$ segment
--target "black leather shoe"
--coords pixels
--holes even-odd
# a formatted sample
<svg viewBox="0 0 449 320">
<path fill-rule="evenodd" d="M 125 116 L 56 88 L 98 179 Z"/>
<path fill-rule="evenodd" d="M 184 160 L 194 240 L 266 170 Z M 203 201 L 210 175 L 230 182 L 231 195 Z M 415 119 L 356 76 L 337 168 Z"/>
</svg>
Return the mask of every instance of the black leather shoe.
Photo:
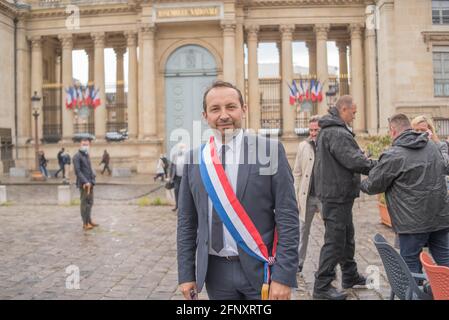
<svg viewBox="0 0 449 320">
<path fill-rule="evenodd" d="M 341 292 L 332 286 L 329 286 L 327 289 L 323 290 L 314 290 L 313 294 L 313 298 L 315 299 L 324 300 L 344 300 L 347 298 L 347 294 L 343 292 Z"/>
<path fill-rule="evenodd" d="M 355 286 L 366 286 L 367 278 L 363 276 L 359 274 L 358 274 L 357 278 L 356 278 L 352 281 L 348 283 L 343 282 L 342 284 L 342 288 L 345 289 L 353 288 Z"/>
</svg>

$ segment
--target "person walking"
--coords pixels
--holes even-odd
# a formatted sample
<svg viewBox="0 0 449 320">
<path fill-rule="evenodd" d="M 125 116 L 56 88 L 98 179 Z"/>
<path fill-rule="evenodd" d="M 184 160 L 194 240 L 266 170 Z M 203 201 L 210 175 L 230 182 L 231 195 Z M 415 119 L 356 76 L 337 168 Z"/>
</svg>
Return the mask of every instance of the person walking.
<svg viewBox="0 0 449 320">
<path fill-rule="evenodd" d="M 103 170 L 101 172 L 102 176 L 107 169 L 109 175 L 111 175 L 111 170 L 109 166 L 110 162 L 110 156 L 106 149 L 104 151 L 100 165 L 103 164 L 104 164 Z"/>
<path fill-rule="evenodd" d="M 48 160 L 46 159 L 44 151 L 40 151 L 39 154 L 39 168 L 42 174 L 45 178 L 50 178 L 49 174 L 48 173 L 47 167 L 48 163 Z"/>
<path fill-rule="evenodd" d="M 65 167 L 63 155 L 64 155 L 65 150 L 64 148 L 60 148 L 62 149 L 58 152 L 57 157 L 59 168 L 58 172 L 57 170 L 54 176 L 56 178 L 58 178 L 59 173 L 62 172 L 63 176 L 63 180 L 64 179 L 66 178 L 65 173 Z"/>
<path fill-rule="evenodd" d="M 184 143 L 180 143 L 175 146 L 175 152 L 173 156 L 171 161 L 172 163 L 170 173 L 170 179 L 174 184 L 175 202 L 176 204 L 172 211 L 178 210 L 179 194 L 182 177 L 184 168 L 186 152 L 186 146 Z"/>
</svg>

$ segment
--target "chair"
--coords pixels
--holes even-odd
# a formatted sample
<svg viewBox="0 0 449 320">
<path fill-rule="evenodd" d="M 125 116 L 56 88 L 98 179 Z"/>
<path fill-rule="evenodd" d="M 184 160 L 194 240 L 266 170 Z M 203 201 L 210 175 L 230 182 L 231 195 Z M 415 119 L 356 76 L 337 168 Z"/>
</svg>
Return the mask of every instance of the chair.
<svg viewBox="0 0 449 320">
<path fill-rule="evenodd" d="M 437 300 L 449 300 L 449 267 L 443 266 L 439 266 L 435 264 L 429 254 L 425 252 L 421 252 L 420 259 L 430 283 L 434 299 Z"/>
<path fill-rule="evenodd" d="M 390 300 L 394 300 L 395 295 L 401 300 L 431 300 L 432 296 L 429 295 L 422 290 L 421 290 L 416 281 L 417 280 L 426 280 L 425 275 L 423 274 L 419 274 L 411 273 L 405 262 L 398 252 L 389 244 L 381 234 L 376 234 L 374 238 L 374 243 L 378 251 L 384 266 L 391 289 Z"/>
</svg>

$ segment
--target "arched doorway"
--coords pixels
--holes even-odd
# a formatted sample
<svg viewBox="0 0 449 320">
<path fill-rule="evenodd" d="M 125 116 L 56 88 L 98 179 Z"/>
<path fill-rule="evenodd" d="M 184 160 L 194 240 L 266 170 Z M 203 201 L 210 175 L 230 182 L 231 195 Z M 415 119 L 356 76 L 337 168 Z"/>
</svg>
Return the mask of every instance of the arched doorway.
<svg viewBox="0 0 449 320">
<path fill-rule="evenodd" d="M 201 120 L 203 95 L 208 86 L 216 79 L 217 71 L 217 66 L 213 55 L 206 49 L 197 45 L 185 45 L 175 50 L 168 59 L 165 68 L 165 91 L 166 113 L 166 145 L 167 155 L 170 155 L 173 146 L 181 139 L 191 148 L 195 132 L 197 134 L 203 132 L 205 126 Z"/>
</svg>

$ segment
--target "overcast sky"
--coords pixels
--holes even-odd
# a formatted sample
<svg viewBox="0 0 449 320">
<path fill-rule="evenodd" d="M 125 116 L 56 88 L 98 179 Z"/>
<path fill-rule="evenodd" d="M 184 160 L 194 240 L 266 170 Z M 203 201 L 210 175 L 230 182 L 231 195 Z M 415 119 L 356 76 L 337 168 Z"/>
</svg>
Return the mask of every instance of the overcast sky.
<svg viewBox="0 0 449 320">
<path fill-rule="evenodd" d="M 88 58 L 84 50 L 73 51 L 73 77 L 80 80 L 82 84 L 86 84 L 88 79 Z M 116 80 L 116 59 L 115 54 L 112 48 L 105 49 L 105 78 L 107 89 L 107 91 L 115 91 L 114 88 Z M 275 43 L 259 43 L 258 58 L 259 63 L 279 63 L 279 55 Z M 294 65 L 305 67 L 309 67 L 308 53 L 304 42 L 293 42 L 293 59 Z M 339 63 L 338 52 L 334 42 L 328 42 L 328 65 L 338 67 Z M 128 53 L 125 53 L 124 60 L 125 81 L 127 84 L 128 72 Z M 245 63 L 247 63 L 246 57 L 245 58 Z M 246 47 L 245 49 L 245 56 L 246 56 Z"/>
</svg>

